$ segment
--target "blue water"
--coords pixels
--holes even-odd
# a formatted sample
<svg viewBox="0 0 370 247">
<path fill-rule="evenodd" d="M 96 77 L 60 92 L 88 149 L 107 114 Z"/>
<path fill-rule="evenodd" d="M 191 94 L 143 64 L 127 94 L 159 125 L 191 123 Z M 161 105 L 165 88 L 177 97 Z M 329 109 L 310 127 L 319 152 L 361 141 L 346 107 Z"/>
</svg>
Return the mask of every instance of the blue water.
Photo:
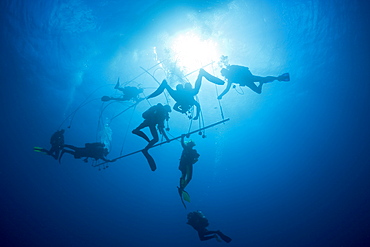
<svg viewBox="0 0 370 247">
<path fill-rule="evenodd" d="M 369 185 L 370 165 L 369 142 L 369 50 L 367 9 L 363 1 L 333 0 L 258 1 L 254 0 L 219 1 L 107 1 L 62 0 L 58 1 L 26 0 L 5 0 L 0 2 L 1 38 L 0 96 L 1 108 L 0 228 L 0 243 L 14 246 L 220 246 L 215 240 L 200 242 L 194 229 L 185 224 L 187 212 L 201 209 L 210 221 L 209 229 L 219 229 L 234 239 L 228 246 L 366 246 L 370 245 Z M 220 55 L 228 55 L 230 63 L 248 66 L 254 74 L 264 76 L 290 72 L 291 82 L 275 82 L 264 85 L 262 94 L 257 94 L 246 88 L 233 89 L 221 100 L 221 108 L 215 97 L 224 87 L 214 85 L 204 80 L 199 96 L 205 125 L 222 120 L 221 110 L 230 121 L 206 131 L 206 139 L 196 134 L 191 137 L 197 144 L 196 148 L 201 155 L 194 167 L 193 179 L 187 188 L 192 200 L 187 209 L 182 206 L 176 190 L 181 172 L 177 170 L 181 149 L 180 143 L 176 141 L 154 148 L 151 152 L 159 168 L 153 173 L 140 153 L 119 160 L 105 169 L 95 168 L 66 154 L 61 165 L 51 157 L 33 152 L 32 146 L 49 147 L 49 137 L 59 128 L 66 128 L 66 143 L 78 146 L 98 140 L 102 95 L 117 95 L 113 88 L 119 76 L 122 83 L 131 80 L 158 61 L 175 55 L 168 52 L 170 44 L 178 34 L 195 31 L 202 40 L 212 40 Z M 129 132 L 142 122 L 141 114 L 150 104 L 144 100 L 136 107 L 116 118 L 109 125 L 112 134 L 110 159 L 142 148 L 147 143 Z M 183 115 L 172 111 L 170 122 L 170 134 L 175 137 L 188 130 L 190 121 Z M 143 87 L 147 95 L 159 85 L 145 73 L 129 84 Z M 131 104 L 115 103 L 106 108 L 102 117 L 105 122 Z M 198 68 L 206 63 L 193 56 L 187 66 Z M 160 81 L 165 77 L 159 66 L 149 71 Z M 220 77 L 217 61 L 205 69 Z M 167 102 L 162 96 L 154 99 L 149 103 Z M 198 128 L 198 122 L 193 122 L 192 129 Z M 193 73 L 188 80 L 195 82 Z"/>
</svg>

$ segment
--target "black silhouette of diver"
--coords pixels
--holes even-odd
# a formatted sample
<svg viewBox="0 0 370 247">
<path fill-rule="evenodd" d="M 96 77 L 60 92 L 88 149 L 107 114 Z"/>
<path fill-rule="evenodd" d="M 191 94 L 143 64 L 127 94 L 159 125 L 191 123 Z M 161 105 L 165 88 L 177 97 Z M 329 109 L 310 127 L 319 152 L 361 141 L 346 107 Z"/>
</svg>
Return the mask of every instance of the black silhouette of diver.
<svg viewBox="0 0 370 247">
<path fill-rule="evenodd" d="M 170 95 L 176 102 L 173 108 L 176 111 L 184 114 L 189 113 L 191 108 L 194 106 L 196 107 L 196 113 L 193 119 L 196 120 L 199 118 L 200 110 L 200 106 L 198 102 L 194 98 L 199 92 L 201 86 L 201 82 L 204 70 L 200 69 L 198 76 L 196 80 L 194 89 L 190 83 L 185 83 L 185 85 L 179 84 L 177 85 L 175 90 L 171 88 L 168 84 L 166 80 L 163 80 L 161 84 L 156 91 L 151 94 L 146 98 L 149 99 L 155 97 L 159 95 L 166 89 Z"/>
<path fill-rule="evenodd" d="M 96 161 L 100 159 L 106 162 L 114 162 L 114 160 L 109 160 L 105 158 L 108 154 L 109 152 L 104 143 L 97 142 L 95 143 L 85 143 L 85 147 L 76 147 L 72 145 L 65 145 L 59 158 L 59 164 L 61 161 L 62 157 L 64 153 L 68 153 L 73 155 L 75 159 L 85 158 L 83 162 L 88 162 L 88 158 L 92 158 L 96 160 Z M 68 150 L 64 148 L 72 149 Z"/>
<path fill-rule="evenodd" d="M 159 136 L 156 127 L 157 127 L 159 132 L 163 135 L 169 143 L 169 139 L 165 131 L 165 127 L 164 122 L 169 120 L 169 112 L 171 112 L 171 109 L 169 105 L 164 106 L 160 103 L 151 107 L 142 114 L 144 121 L 136 128 L 132 132 L 132 133 L 141 137 L 147 141 L 148 143 L 142 152 L 147 159 L 152 171 L 156 171 L 156 165 L 153 158 L 149 155 L 148 151 L 153 145 L 159 141 Z M 149 127 L 151 134 L 153 138 L 151 141 L 148 136 L 141 130 L 147 127 Z"/>
<path fill-rule="evenodd" d="M 34 147 L 34 151 L 37 152 L 43 153 L 51 156 L 58 160 L 60 152 L 63 149 L 64 145 L 64 134 L 65 130 L 63 129 L 56 131 L 51 137 L 50 142 L 51 146 L 50 150 L 48 150 L 44 148 L 38 147 Z"/>
<path fill-rule="evenodd" d="M 107 101 L 113 100 L 120 101 L 127 101 L 132 100 L 136 102 L 138 102 L 142 100 L 143 99 L 139 97 L 139 94 L 143 93 L 143 89 L 141 88 L 129 86 L 121 87 L 118 78 L 118 80 L 114 88 L 122 92 L 123 93 L 122 97 L 115 97 L 103 96 L 101 99 L 101 100 L 106 102 Z"/>
<path fill-rule="evenodd" d="M 194 141 L 191 140 L 187 142 L 183 141 L 186 135 L 181 135 L 181 144 L 183 149 L 182 154 L 180 159 L 180 163 L 178 168 L 181 172 L 182 174 L 180 178 L 180 186 L 176 188 L 178 188 L 178 192 L 185 208 L 186 208 L 186 206 L 183 200 L 190 202 L 190 197 L 188 193 L 184 190 L 187 185 L 188 185 L 192 178 L 193 172 L 193 164 L 195 164 L 198 160 L 199 156 L 198 152 L 194 149 L 193 148 L 195 145 Z"/>
<path fill-rule="evenodd" d="M 290 76 L 288 72 L 276 77 L 274 76 L 268 76 L 264 77 L 260 76 L 256 76 L 251 73 L 248 67 L 241 66 L 237 65 L 227 65 L 226 68 L 221 68 L 221 73 L 225 78 L 227 82 L 227 85 L 225 89 L 218 97 L 218 99 L 222 99 L 222 98 L 230 89 L 233 83 L 242 86 L 246 86 L 256 93 L 261 94 L 263 84 L 271 82 L 275 80 L 282 81 L 290 81 Z M 219 78 L 213 76 L 206 71 L 203 76 L 208 80 L 218 85 L 223 85 L 224 83 L 221 84 Z M 259 82 L 258 86 L 254 83 Z"/>
<path fill-rule="evenodd" d="M 187 216 L 188 221 L 187 224 L 191 225 L 198 233 L 199 239 L 202 241 L 209 240 L 214 238 L 218 241 L 221 242 L 221 240 L 217 237 L 219 237 L 224 241 L 229 244 L 232 240 L 232 239 L 224 234 L 220 231 L 219 230 L 215 231 L 209 231 L 207 228 L 209 224 L 208 220 L 203 214 L 201 211 L 193 211 L 195 212 L 190 212 Z"/>
</svg>

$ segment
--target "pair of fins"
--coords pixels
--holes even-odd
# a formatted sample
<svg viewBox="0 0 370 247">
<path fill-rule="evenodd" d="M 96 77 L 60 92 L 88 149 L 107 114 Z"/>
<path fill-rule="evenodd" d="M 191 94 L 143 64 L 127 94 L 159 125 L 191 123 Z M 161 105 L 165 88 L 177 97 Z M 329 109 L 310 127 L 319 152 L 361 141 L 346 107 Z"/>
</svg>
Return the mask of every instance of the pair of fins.
<svg viewBox="0 0 370 247">
<path fill-rule="evenodd" d="M 46 155 L 50 154 L 47 152 L 49 151 L 44 148 L 40 147 L 35 147 L 32 149 L 36 152 L 38 152 Z"/>
<path fill-rule="evenodd" d="M 145 157 L 147 160 L 150 167 L 152 171 L 155 171 L 157 167 L 156 168 L 156 164 L 152 156 L 148 153 L 148 149 L 143 149 L 142 152 Z"/>
<path fill-rule="evenodd" d="M 281 75 L 278 77 L 279 82 L 280 81 L 290 81 L 290 77 L 289 73 L 285 73 Z"/>
<path fill-rule="evenodd" d="M 183 189 L 179 187 L 176 188 L 178 188 L 178 192 L 182 203 L 186 210 L 186 205 L 184 201 L 186 201 L 190 203 L 190 195 Z"/>
</svg>

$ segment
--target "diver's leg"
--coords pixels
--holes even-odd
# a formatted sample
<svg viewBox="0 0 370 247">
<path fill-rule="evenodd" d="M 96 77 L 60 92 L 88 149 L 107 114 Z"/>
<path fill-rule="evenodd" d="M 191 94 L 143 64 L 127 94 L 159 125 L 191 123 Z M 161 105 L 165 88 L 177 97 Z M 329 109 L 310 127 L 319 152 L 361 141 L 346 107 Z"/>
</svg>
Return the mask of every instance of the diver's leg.
<svg viewBox="0 0 370 247">
<path fill-rule="evenodd" d="M 199 73 L 197 78 L 195 84 L 193 91 L 194 96 L 198 94 L 200 89 L 202 80 L 202 76 L 201 73 Z"/>
<path fill-rule="evenodd" d="M 225 82 L 222 80 L 210 74 L 203 69 L 200 69 L 199 74 L 204 77 L 209 81 L 217 85 L 224 85 Z"/>
<path fill-rule="evenodd" d="M 149 125 L 149 127 L 151 134 L 153 137 L 153 139 L 149 141 L 148 145 L 144 148 L 147 149 L 151 148 L 154 144 L 158 142 L 159 138 L 158 133 L 156 129 L 156 126 L 154 124 L 150 124 L 152 125 Z"/>
<path fill-rule="evenodd" d="M 178 91 L 177 91 L 173 89 L 167 84 L 165 88 L 166 88 L 166 89 L 170 95 L 176 102 L 179 101 L 179 96 L 180 96 Z"/>
<path fill-rule="evenodd" d="M 59 162 L 60 163 L 61 163 L 61 159 L 64 154 L 64 153 L 68 153 L 74 155 L 75 155 L 75 152 L 73 151 L 63 149 L 60 155 L 58 160 Z"/>
<path fill-rule="evenodd" d="M 193 120 L 197 120 L 199 118 L 200 110 L 200 104 L 196 101 L 194 99 L 194 105 L 196 109 L 196 115 L 193 119 Z"/>
<path fill-rule="evenodd" d="M 75 150 L 77 149 L 78 148 L 72 145 L 65 144 L 64 147 L 74 150 Z"/>
<path fill-rule="evenodd" d="M 232 240 L 232 239 L 224 234 L 220 231 L 217 231 L 216 234 L 220 236 L 221 239 L 227 243 L 231 242 Z"/>
<path fill-rule="evenodd" d="M 209 239 L 217 238 L 216 234 L 215 233 L 217 232 L 213 231 L 207 231 L 205 232 L 198 232 L 199 239 L 202 241 L 211 240 Z M 210 235 L 211 236 L 206 236 L 206 235 Z M 209 234 L 214 234 L 212 235 Z"/>
<path fill-rule="evenodd" d="M 262 87 L 263 83 L 261 82 L 260 81 L 258 87 L 254 82 L 250 81 L 250 82 L 245 83 L 245 86 L 249 87 L 250 89 L 258 94 L 261 94 L 262 90 Z"/>
<path fill-rule="evenodd" d="M 255 76 L 253 77 L 255 82 L 266 83 L 273 82 L 274 80 L 278 80 L 278 77 L 270 76 L 263 77 L 259 76 Z"/>
<path fill-rule="evenodd" d="M 54 149 L 50 155 L 53 157 L 54 157 L 54 159 L 58 160 L 60 152 L 60 150 L 61 149 L 58 148 Z"/>
<path fill-rule="evenodd" d="M 167 85 L 168 85 L 166 80 L 163 80 L 159 87 L 158 87 L 156 91 L 155 91 L 150 95 L 146 98 L 149 99 L 155 97 L 159 95 L 163 92 Z"/>
<path fill-rule="evenodd" d="M 146 127 L 148 127 L 148 124 L 146 120 L 141 124 L 136 128 L 137 129 L 132 130 L 132 133 L 141 137 L 147 141 L 148 142 L 150 142 L 150 140 L 147 135 L 143 132 L 140 130 Z"/>
</svg>

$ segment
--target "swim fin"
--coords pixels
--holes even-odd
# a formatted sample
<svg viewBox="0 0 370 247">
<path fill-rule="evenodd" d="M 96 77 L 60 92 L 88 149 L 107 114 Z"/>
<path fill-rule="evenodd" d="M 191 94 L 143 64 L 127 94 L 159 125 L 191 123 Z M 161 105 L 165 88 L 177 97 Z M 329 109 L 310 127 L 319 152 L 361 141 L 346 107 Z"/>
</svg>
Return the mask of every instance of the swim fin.
<svg viewBox="0 0 370 247">
<path fill-rule="evenodd" d="M 33 148 L 35 152 L 38 152 L 43 154 L 48 155 L 48 150 L 45 149 L 41 147 L 35 147 Z"/>
<path fill-rule="evenodd" d="M 108 96 L 104 96 L 100 99 L 105 102 L 106 102 L 112 99 L 111 98 L 111 97 Z"/>
<path fill-rule="evenodd" d="M 183 198 L 183 189 L 179 188 L 181 187 L 176 187 L 178 188 L 178 192 L 182 203 L 185 209 L 187 208 Z"/>
<path fill-rule="evenodd" d="M 182 196 L 185 201 L 190 202 L 190 195 L 188 193 L 188 191 L 187 193 L 184 189 L 182 192 Z"/>
<path fill-rule="evenodd" d="M 153 158 L 148 152 L 149 151 L 145 149 L 143 150 L 142 151 L 142 152 L 147 160 L 152 171 L 155 171 L 156 169 L 156 164 Z"/>
<path fill-rule="evenodd" d="M 116 84 L 114 88 L 115 89 L 119 89 L 120 87 L 120 83 L 119 76 Z"/>
<path fill-rule="evenodd" d="M 289 73 L 285 73 L 281 75 L 278 77 L 279 82 L 280 81 L 290 81 L 290 77 Z"/>
<path fill-rule="evenodd" d="M 233 240 L 231 238 L 225 235 L 220 231 L 217 231 L 217 233 L 220 237 L 221 239 L 227 243 L 229 243 Z"/>
</svg>

